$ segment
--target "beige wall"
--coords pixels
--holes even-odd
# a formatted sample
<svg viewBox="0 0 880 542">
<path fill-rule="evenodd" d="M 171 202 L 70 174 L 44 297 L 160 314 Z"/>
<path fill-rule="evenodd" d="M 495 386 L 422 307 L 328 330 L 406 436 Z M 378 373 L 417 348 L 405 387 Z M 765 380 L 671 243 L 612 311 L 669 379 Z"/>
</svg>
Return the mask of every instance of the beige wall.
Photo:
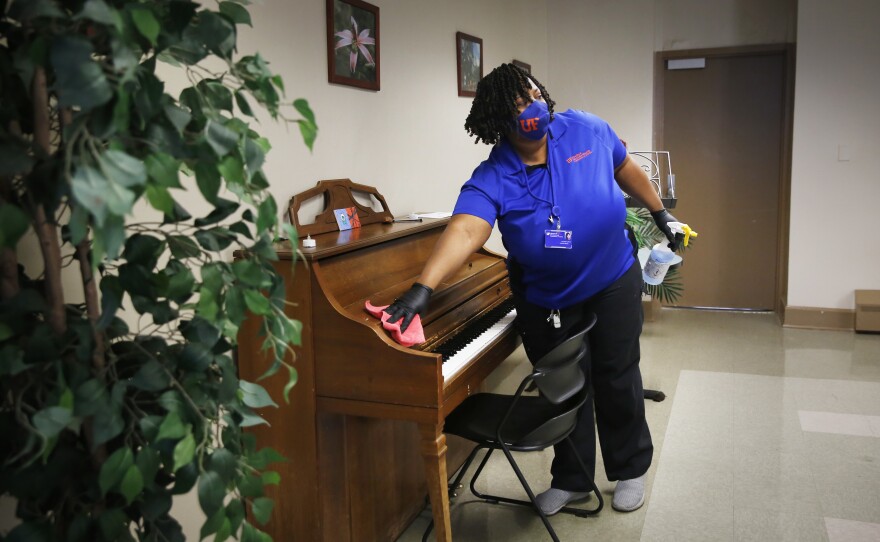
<svg viewBox="0 0 880 542">
<path fill-rule="evenodd" d="M 798 41 L 793 148 L 790 264 L 788 305 L 797 306 L 852 309 L 855 289 L 880 289 L 880 241 L 877 234 L 877 203 L 880 199 L 880 175 L 874 154 L 880 149 L 880 17 L 880 3 L 870 0 L 842 0 L 835 2 L 820 0 L 800 0 L 798 11 Z M 840 161 L 837 155 L 841 146 L 851 155 L 849 161 Z"/>
<path fill-rule="evenodd" d="M 760 44 L 795 42 L 797 0 L 627 0 L 615 2 L 596 0 L 549 0 L 548 19 L 549 84 L 560 109 L 571 108 L 586 109 L 606 119 L 633 150 L 651 150 L 653 141 L 653 57 L 655 51 L 722 47 Z"/>
<path fill-rule="evenodd" d="M 656 0 L 656 33 L 655 50 L 674 50 L 738 46 L 742 45 L 795 42 L 797 0 Z"/>
<path fill-rule="evenodd" d="M 377 187 L 395 215 L 418 211 L 451 211 L 462 183 L 491 150 L 486 144 L 475 145 L 463 127 L 472 99 L 458 96 L 456 83 L 455 32 L 460 31 L 483 39 L 484 73 L 515 58 L 531 64 L 536 77 L 546 78 L 547 67 L 546 9 L 544 0 L 442 0 L 370 0 L 380 8 L 381 91 L 371 91 L 327 83 L 325 2 L 321 0 L 272 1 L 249 5 L 255 28 L 241 30 L 239 52 L 246 55 L 258 50 L 283 77 L 290 99 L 306 97 L 315 113 L 320 132 L 312 154 L 303 145 L 296 125 L 286 127 L 267 119 L 256 128 L 273 143 L 265 169 L 280 207 L 285 208 L 291 196 L 315 185 L 318 180 L 342 178 Z"/>
<path fill-rule="evenodd" d="M 560 111 L 570 108 L 587 110 L 607 120 L 622 139 L 626 140 L 631 150 L 652 150 L 652 106 L 653 84 L 654 4 L 651 0 L 632 0 L 616 2 L 569 0 L 551 0 L 548 15 L 549 89 Z"/>
</svg>

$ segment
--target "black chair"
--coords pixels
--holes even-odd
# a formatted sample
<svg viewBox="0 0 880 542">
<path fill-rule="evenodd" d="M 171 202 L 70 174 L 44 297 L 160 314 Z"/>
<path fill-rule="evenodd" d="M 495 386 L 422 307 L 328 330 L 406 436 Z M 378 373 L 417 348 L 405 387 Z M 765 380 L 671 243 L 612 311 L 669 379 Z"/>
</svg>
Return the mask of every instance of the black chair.
<svg viewBox="0 0 880 542">
<path fill-rule="evenodd" d="M 569 436 L 575 427 L 580 408 L 588 398 L 589 392 L 580 363 L 587 350 L 585 336 L 597 321 L 594 314 L 591 319 L 580 327 L 574 335 L 545 355 L 535 364 L 531 373 L 523 379 L 514 395 L 482 393 L 469 397 L 446 418 L 444 432 L 460 436 L 478 443 L 449 486 L 451 497 L 480 449 L 487 449 L 486 454 L 471 479 L 470 488 L 475 496 L 492 504 L 507 503 L 532 507 L 538 514 L 554 541 L 559 540 L 547 517 L 536 504 L 534 494 L 510 452 L 531 452 L 543 450 L 564 440 L 568 442 L 587 476 L 598 503 L 593 509 L 564 507 L 559 511 L 584 517 L 596 514 L 604 507 L 604 501 Z M 528 501 L 480 493 L 474 486 L 492 452 L 497 449 L 502 450 L 528 496 Z M 532 381 L 540 391 L 539 396 L 524 396 L 524 391 Z M 424 533 L 423 540 L 427 539 L 433 527 L 433 521 Z"/>
</svg>

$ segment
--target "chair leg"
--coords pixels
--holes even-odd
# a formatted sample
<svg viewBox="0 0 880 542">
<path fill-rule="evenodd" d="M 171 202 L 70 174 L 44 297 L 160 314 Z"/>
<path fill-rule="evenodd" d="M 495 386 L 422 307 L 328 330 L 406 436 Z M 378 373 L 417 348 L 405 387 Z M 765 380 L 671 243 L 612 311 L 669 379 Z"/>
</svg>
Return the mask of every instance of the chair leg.
<svg viewBox="0 0 880 542">
<path fill-rule="evenodd" d="M 537 504 L 535 495 L 518 466 L 514 460 L 510 451 L 502 444 L 502 451 L 505 455 L 510 465 L 516 474 L 522 486 L 525 490 L 530 500 L 529 504 L 533 507 L 540 517 L 548 532 L 551 536 L 554 542 L 559 542 L 559 539 L 555 532 L 546 515 Z"/>
<path fill-rule="evenodd" d="M 500 504 L 498 503 L 514 504 L 524 506 L 533 506 L 533 502 L 484 493 L 480 493 L 475 487 L 476 480 L 495 448 L 489 448 L 486 455 L 471 480 L 471 492 L 477 497 L 491 504 Z M 519 477 L 521 474 L 514 465 L 514 469 L 517 473 Z M 508 459 L 509 463 L 512 460 Z"/>
<path fill-rule="evenodd" d="M 470 486 L 473 494 L 477 497 L 489 503 L 494 504 L 503 503 L 531 507 L 537 512 L 552 538 L 556 542 L 560 542 L 547 517 L 536 504 L 534 494 L 508 449 L 503 446 L 501 448 L 511 466 L 530 499 L 529 501 L 522 500 L 488 494 L 481 493 L 475 488 L 475 483 L 482 471 L 495 448 L 487 448 L 487 452 L 474 474 L 471 480 Z M 427 538 L 423 538 L 423 542 L 427 542 Z"/>
<path fill-rule="evenodd" d="M 433 529 L 434 523 L 433 519 L 431 519 L 428 526 L 427 527 L 423 534 L 422 541 L 423 542 L 428 542 L 429 538 L 429 535 Z"/>
<path fill-rule="evenodd" d="M 457 496 L 454 492 L 458 489 L 465 474 L 475 458 L 479 450 L 486 447 L 478 445 L 474 447 L 474 448 L 458 471 L 454 479 L 448 484 L 450 498 Z M 482 469 L 482 465 L 485 464 L 485 459 L 479 468 Z"/>
<path fill-rule="evenodd" d="M 662 402 L 666 398 L 665 393 L 659 390 L 645 389 L 644 388 L 643 393 L 644 398 L 652 400 L 656 402 Z"/>
<path fill-rule="evenodd" d="M 475 496 L 493 504 L 497 504 L 498 500 L 492 496 L 481 493 L 476 489 L 475 483 L 489 459 L 494 449 L 486 447 L 487 452 L 471 479 L 470 486 L 471 491 Z"/>
<path fill-rule="evenodd" d="M 602 509 L 604 505 L 604 500 L 601 494 L 587 468 L 570 437 L 567 437 L 566 440 L 569 444 L 581 468 L 589 481 L 592 492 L 596 495 L 598 502 L 597 506 L 592 509 L 584 509 L 569 507 L 563 507 L 560 512 L 570 513 L 582 517 L 598 514 Z"/>
<path fill-rule="evenodd" d="M 491 494 L 480 493 L 475 486 L 475 482 L 489 458 L 494 449 L 487 448 L 488 451 L 473 477 L 470 485 L 472 493 L 477 497 L 489 503 L 494 504 L 502 503 L 519 505 L 524 506 L 533 506 L 535 502 L 509 498 Z M 575 515 L 579 517 L 586 517 L 598 514 L 602 509 L 604 505 L 604 501 L 598 489 L 585 466 L 585 465 L 575 449 L 575 454 L 581 467 L 587 475 L 590 482 L 590 490 L 596 494 L 598 502 L 597 506 L 592 509 L 585 509 L 565 506 L 559 512 Z M 572 446 L 571 440 L 567 438 Z"/>
</svg>

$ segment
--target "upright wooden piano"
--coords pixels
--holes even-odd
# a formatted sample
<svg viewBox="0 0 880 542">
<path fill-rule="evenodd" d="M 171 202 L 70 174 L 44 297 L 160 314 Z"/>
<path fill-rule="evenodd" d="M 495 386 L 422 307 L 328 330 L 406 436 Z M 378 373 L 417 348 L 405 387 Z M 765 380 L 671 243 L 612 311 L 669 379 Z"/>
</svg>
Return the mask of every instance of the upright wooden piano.
<svg viewBox="0 0 880 542">
<path fill-rule="evenodd" d="M 261 383 L 279 403 L 279 408 L 260 410 L 270 425 L 255 427 L 259 445 L 273 447 L 289 459 L 272 467 L 283 479 L 269 494 L 276 502 L 267 531 L 278 541 L 326 541 L 395 540 L 424 507 L 426 494 L 430 499 L 438 540 L 451 540 L 446 474 L 459 466 L 467 452 L 464 442 L 450 442 L 450 453 L 443 430 L 444 418 L 469 395 L 479 390 L 481 383 L 520 343 L 510 324 L 513 317 L 507 273 L 503 257 L 482 248 L 460 270 L 437 287 L 423 321 L 427 342 L 409 349 L 398 344 L 364 308 L 366 300 L 378 306 L 387 305 L 412 286 L 449 219 L 425 219 L 421 222 L 394 223 L 383 199 L 374 188 L 345 181 L 323 181 L 305 196 L 323 191 L 331 211 L 346 203 L 343 192 L 361 188 L 378 196 L 385 210 L 377 214 L 358 204 L 362 227 L 346 231 L 331 230 L 327 217 L 319 215 L 314 225 L 298 227 L 302 237 L 311 232 L 318 246 L 295 258 L 295 248 L 280 247 L 276 269 L 286 278 L 289 315 L 303 323 L 302 344 L 294 361 L 299 377 L 287 405 L 280 400 L 286 379 L 277 375 Z M 241 377 L 253 381 L 268 367 L 256 321 L 248 319 L 239 336 L 238 364 Z"/>
</svg>

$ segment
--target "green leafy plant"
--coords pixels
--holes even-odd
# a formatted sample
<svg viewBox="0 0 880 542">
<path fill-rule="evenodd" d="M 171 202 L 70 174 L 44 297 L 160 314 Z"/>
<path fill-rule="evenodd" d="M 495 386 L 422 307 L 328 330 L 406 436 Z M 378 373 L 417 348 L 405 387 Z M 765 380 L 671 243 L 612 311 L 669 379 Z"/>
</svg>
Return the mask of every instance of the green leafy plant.
<svg viewBox="0 0 880 542">
<path fill-rule="evenodd" d="M 195 490 L 206 517 L 201 535 L 254 541 L 269 538 L 258 529 L 271 514 L 272 504 L 263 488 L 280 480 L 267 466 L 282 458 L 271 449 L 259 449 L 244 428 L 264 422 L 255 409 L 276 405 L 261 385 L 238 379 L 232 355 L 239 327 L 249 313 L 261 319 L 266 348 L 274 352 L 264 376 L 286 377 L 285 397 L 297 379 L 290 345 L 299 344 L 300 323 L 285 316 L 284 285 L 270 263 L 277 258 L 272 242 L 279 233 L 278 210 L 262 168 L 270 144 L 250 127 L 256 119 L 252 104 L 264 108 L 273 119 L 297 123 L 309 149 L 318 133 L 314 117 L 306 101 L 285 102 L 283 82 L 259 55 L 236 57 L 237 25 L 251 25 L 247 0 L 222 1 L 206 6 L 187 0 L 0 0 L 0 353 L 0 493 L 16 499 L 18 524 L 5 538 L 10 541 L 182 540 L 181 526 L 171 515 L 172 496 Z M 174 97 L 156 71 L 161 64 L 184 75 L 190 85 Z M 210 211 L 195 218 L 179 203 L 183 191 L 200 192 Z M 43 264 L 26 269 L 19 258 L 31 247 Z M 235 262 L 227 261 L 230 249 L 239 249 Z"/>
<path fill-rule="evenodd" d="M 634 234 L 639 248 L 651 248 L 654 244 L 662 240 L 666 237 L 661 233 L 647 209 L 643 208 L 627 208 L 627 215 L 626 222 L 631 228 Z M 658 285 L 644 284 L 645 292 L 663 303 L 673 303 L 679 299 L 683 291 L 683 286 L 680 273 L 679 266 L 671 266 L 662 283 Z M 694 243 L 693 238 L 688 245 Z"/>
</svg>

